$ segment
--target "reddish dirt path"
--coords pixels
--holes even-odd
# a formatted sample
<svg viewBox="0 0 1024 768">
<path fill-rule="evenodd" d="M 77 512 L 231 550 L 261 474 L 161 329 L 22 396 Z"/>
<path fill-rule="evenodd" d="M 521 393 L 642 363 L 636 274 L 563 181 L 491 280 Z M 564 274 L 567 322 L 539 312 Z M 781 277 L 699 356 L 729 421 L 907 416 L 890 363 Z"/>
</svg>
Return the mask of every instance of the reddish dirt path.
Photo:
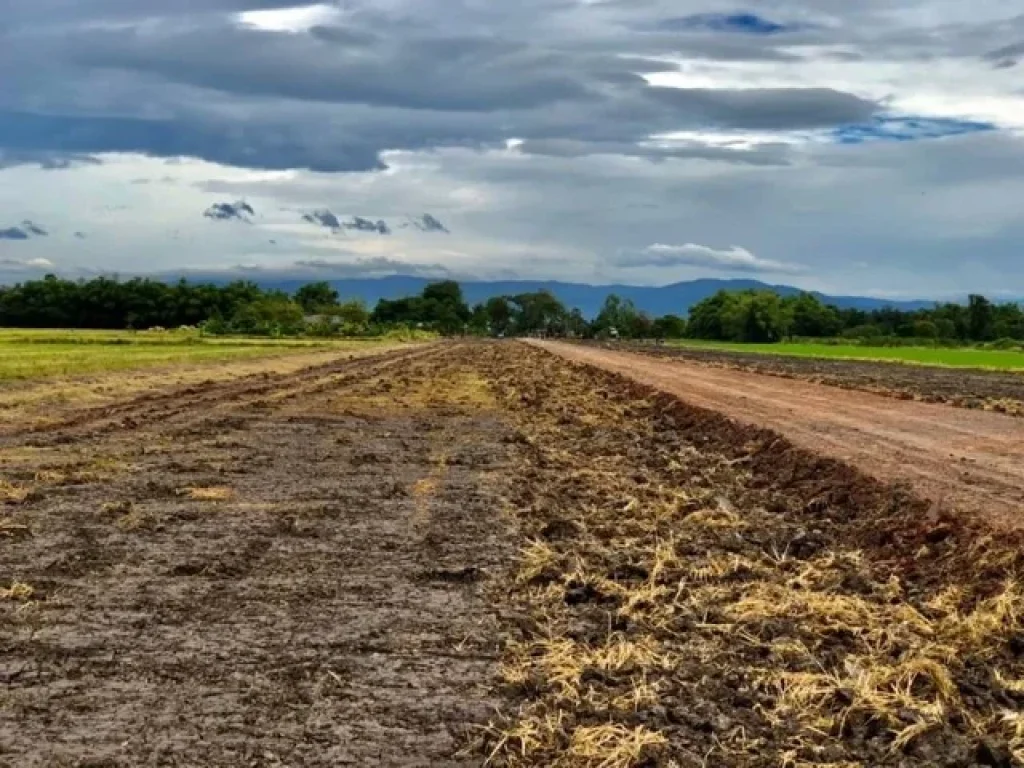
<svg viewBox="0 0 1024 768">
<path fill-rule="evenodd" d="M 918 494 L 958 509 L 979 512 L 1010 527 L 1024 527 L 1024 425 L 1020 420 L 999 414 L 955 409 L 946 406 L 895 400 L 881 396 L 740 371 L 704 367 L 683 362 L 658 360 L 630 353 L 552 342 L 540 342 L 541 347 L 571 360 L 600 367 L 677 396 L 691 404 L 719 411 L 735 419 L 773 429 L 801 446 L 847 462 L 884 481 L 909 483 Z"/>
</svg>

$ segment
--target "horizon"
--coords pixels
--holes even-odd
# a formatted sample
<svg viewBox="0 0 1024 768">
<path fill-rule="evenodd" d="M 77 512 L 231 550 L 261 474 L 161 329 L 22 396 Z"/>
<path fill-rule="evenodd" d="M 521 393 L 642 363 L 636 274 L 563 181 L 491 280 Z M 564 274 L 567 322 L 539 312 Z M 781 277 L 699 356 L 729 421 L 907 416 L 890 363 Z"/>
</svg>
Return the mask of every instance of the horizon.
<svg viewBox="0 0 1024 768">
<path fill-rule="evenodd" d="M 980 294 L 1015 300 L 1024 295 L 1024 223 L 1016 203 L 1024 194 L 1024 16 L 993 0 L 963 8 L 940 0 L 869 0 L 856 4 L 800 0 L 724 5 L 716 0 L 530 1 L 526 9 L 453 0 L 327 1 L 209 0 L 197 11 L 174 0 L 40 0 L 8 9 L 0 35 L 0 66 L 6 74 L 0 102 L 0 285 L 55 272 L 70 276 L 175 272 L 300 272 L 309 281 L 402 274 L 490 281 L 550 281 L 591 285 L 668 285 L 700 279 L 752 279 L 832 295 L 906 301 Z"/>
<path fill-rule="evenodd" d="M 275 288 L 280 284 L 299 286 L 318 282 L 366 284 L 398 280 L 418 281 L 424 283 L 454 281 L 463 286 L 498 286 L 510 284 L 522 284 L 530 286 L 561 286 L 569 288 L 600 290 L 666 291 L 706 283 L 715 284 L 715 290 L 745 290 L 745 288 L 730 288 L 729 283 L 757 284 L 757 289 L 795 291 L 815 294 L 827 299 L 890 302 L 894 305 L 941 303 L 965 303 L 971 292 L 936 296 L 918 295 L 898 296 L 886 295 L 831 293 L 806 288 L 794 283 L 773 283 L 746 277 L 724 278 L 699 277 L 694 279 L 660 284 L 596 283 L 541 278 L 514 278 L 489 280 L 471 276 L 433 276 L 396 274 L 369 276 L 352 276 L 310 275 L 299 272 L 276 271 L 242 272 L 232 270 L 187 272 L 137 273 L 94 272 L 87 275 L 62 275 L 56 272 L 49 272 L 60 279 L 87 280 L 103 277 L 123 282 L 134 279 L 148 279 L 167 283 L 183 279 L 194 284 L 219 283 L 237 280 L 249 281 L 265 287 Z M 1024 303 L 1024 297 L 1011 294 L 989 293 L 984 295 L 995 303 Z M 41 279 L 46 275 L 41 275 L 6 281 L 0 278 L 0 289 L 20 283 Z"/>
</svg>

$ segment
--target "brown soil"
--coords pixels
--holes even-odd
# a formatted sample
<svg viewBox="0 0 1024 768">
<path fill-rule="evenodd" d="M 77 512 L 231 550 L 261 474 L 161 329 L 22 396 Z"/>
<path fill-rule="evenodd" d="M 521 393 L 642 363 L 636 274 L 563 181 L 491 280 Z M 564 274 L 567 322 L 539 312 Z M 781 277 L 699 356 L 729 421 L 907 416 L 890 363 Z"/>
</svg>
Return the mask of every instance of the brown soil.
<svg viewBox="0 0 1024 768">
<path fill-rule="evenodd" d="M 747 768 L 873 766 L 947 768 L 1019 765 L 1024 746 L 1024 593 L 1020 586 L 1024 534 L 991 535 L 981 519 L 957 517 L 757 427 L 744 425 L 618 376 L 515 343 L 453 344 L 322 366 L 293 374 L 173 391 L 108 410 L 62 414 L 63 425 L 0 436 L 0 766 L 299 766 L 336 765 Z"/>
<path fill-rule="evenodd" d="M 629 344 L 628 350 L 648 355 L 789 378 L 803 379 L 830 386 L 866 391 L 906 400 L 946 404 L 964 408 L 986 410 L 1024 417 L 1024 372 L 1004 372 L 867 361 L 803 358 L 707 349 L 653 347 L 640 344 Z"/>
<path fill-rule="evenodd" d="M 262 765 L 382 765 L 427 766 L 476 764 L 455 758 L 462 728 L 489 718 L 495 704 L 487 685 L 496 657 L 477 581 L 510 556 L 497 494 L 507 456 L 505 427 L 461 390 L 474 381 L 433 353 L 428 363 L 420 351 L 318 367 L 295 375 L 180 391 L 66 419 L 63 426 L 25 439 L 8 437 L 0 455 L 7 485 L 31 488 L 28 497 L 0 512 L 0 587 L 27 584 L 32 592 L 21 600 L 0 600 L 0 764 L 13 766 Z"/>
<path fill-rule="evenodd" d="M 678 396 L 695 405 L 717 410 L 740 420 L 772 429 L 806 448 L 850 463 L 871 475 L 890 482 L 908 483 L 915 492 L 943 506 L 983 514 L 1009 527 L 1024 527 L 1024 428 L 1018 420 L 996 413 L 970 412 L 926 403 L 900 402 L 860 391 L 844 391 L 804 381 L 786 380 L 743 371 L 702 366 L 593 347 L 548 343 L 546 347 L 567 358 L 598 365 Z"/>
<path fill-rule="evenodd" d="M 745 768 L 878 766 L 963 768 L 1024 765 L 1023 685 L 1014 685 L 1024 671 L 1022 623 L 1002 610 L 1012 604 L 1024 609 L 1019 583 L 1024 534 L 990 536 L 982 521 L 950 517 L 837 461 L 817 457 L 769 431 L 744 425 L 611 373 L 536 353 L 520 355 L 497 385 L 529 451 L 523 480 L 513 486 L 513 505 L 529 544 L 519 560 L 516 576 L 498 590 L 496 599 L 514 605 L 502 681 L 520 703 L 480 746 L 494 764 L 512 766 L 732 766 Z"/>
</svg>

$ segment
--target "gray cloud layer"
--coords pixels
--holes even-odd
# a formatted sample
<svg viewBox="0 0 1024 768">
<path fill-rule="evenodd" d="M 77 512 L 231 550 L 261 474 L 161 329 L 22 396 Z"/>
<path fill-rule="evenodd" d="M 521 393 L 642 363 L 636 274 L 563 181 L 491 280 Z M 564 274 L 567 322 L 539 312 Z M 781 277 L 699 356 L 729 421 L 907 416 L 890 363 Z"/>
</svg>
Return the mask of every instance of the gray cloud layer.
<svg viewBox="0 0 1024 768">
<path fill-rule="evenodd" d="M 1008 129 L 967 136 L 976 127 L 932 124 L 932 132 L 966 135 L 914 143 L 912 119 L 890 127 L 891 144 L 855 147 L 903 102 L 916 114 L 1021 124 L 1019 85 L 1009 83 L 1023 54 L 1024 16 L 995 0 L 964 6 L 942 0 L 778 0 L 752 5 L 762 17 L 729 21 L 710 0 L 526 0 L 513 4 L 460 0 L 355 0 L 325 4 L 308 27 L 285 31 L 243 22 L 230 14 L 294 6 L 278 0 L 38 0 L 8 3 L 0 28 L 0 216 L 11 223 L 32 216 L 61 232 L 88 231 L 88 242 L 67 238 L 80 261 L 118 259 L 130 267 L 139 251 L 179 230 L 165 260 L 179 259 L 187 242 L 197 262 L 244 263 L 296 258 L 326 241 L 314 227 L 368 235 L 350 238 L 355 258 L 380 267 L 447 260 L 459 269 L 555 271 L 561 276 L 613 280 L 625 272 L 647 281 L 699 272 L 818 271 L 880 291 L 900 279 L 921 280 L 1017 274 L 1021 225 L 1012 204 L 1022 194 L 1022 138 Z M 117 189 L 117 175 L 171 180 L 154 203 L 144 188 Z M 253 227 L 205 226 L 197 215 L 211 199 L 252 199 L 254 205 L 220 202 L 205 214 L 218 221 L 256 218 Z M 22 254 L 60 246 L 61 237 L 8 246 Z M 287 170 L 286 174 L 249 173 L 184 161 L 196 157 L 236 169 Z M 75 182 L 54 193 L 54 173 L 38 174 L 31 166 L 59 171 Z M 326 200 L 346 202 L 344 215 L 317 208 Z M 138 153 L 178 164 L 172 167 L 117 153 Z M 449 231 L 449 238 L 414 235 Z"/>
<path fill-rule="evenodd" d="M 238 25 L 218 13 L 276 7 L 280 3 L 218 2 L 203 6 L 165 1 L 68 3 L 48 0 L 36 11 L 20 9 L 0 32 L 0 70 L 12 72 L 0 97 L 0 150 L 28 160 L 58 151 L 78 155 L 132 150 L 165 157 L 189 155 L 224 163 L 261 168 L 309 168 L 326 171 L 379 169 L 381 151 L 446 146 L 496 146 L 513 137 L 527 139 L 526 150 L 555 140 L 627 149 L 659 132 L 707 127 L 780 129 L 826 126 L 865 120 L 882 108 L 871 100 L 825 88 L 727 89 L 670 89 L 649 86 L 642 74 L 674 68 L 660 57 L 683 54 L 712 60 L 794 58 L 791 47 L 822 41 L 810 35 L 779 41 L 725 39 L 658 28 L 658 8 L 584 7 L 558 0 L 533 0 L 528 10 L 485 8 L 473 3 L 350 6 L 344 21 L 290 34 Z M 119 24 L 76 26 L 75 21 L 117 20 Z M 632 150 L 638 156 L 656 156 L 652 150 Z"/>
</svg>

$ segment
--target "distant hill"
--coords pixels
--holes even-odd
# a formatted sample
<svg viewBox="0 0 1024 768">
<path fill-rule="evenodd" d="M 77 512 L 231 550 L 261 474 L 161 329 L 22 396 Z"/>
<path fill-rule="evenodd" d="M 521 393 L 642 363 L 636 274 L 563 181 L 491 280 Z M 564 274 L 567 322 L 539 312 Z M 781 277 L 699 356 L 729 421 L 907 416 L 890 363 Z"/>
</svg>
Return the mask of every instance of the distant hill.
<svg viewBox="0 0 1024 768">
<path fill-rule="evenodd" d="M 467 300 L 471 305 L 497 296 L 549 290 L 568 307 L 579 308 L 588 318 L 596 315 L 608 295 L 612 293 L 632 300 L 638 308 L 652 315 L 678 314 L 685 315 L 689 307 L 720 290 L 769 289 L 785 296 L 801 293 L 801 289 L 783 285 L 771 285 L 755 280 L 734 280 L 703 279 L 655 287 L 619 285 L 600 286 L 552 281 L 460 281 Z M 392 299 L 418 294 L 432 279 L 408 276 L 328 280 L 343 298 L 360 298 L 372 307 L 382 298 Z M 841 307 L 869 310 L 886 307 L 909 310 L 931 307 L 934 301 L 892 301 L 878 298 L 814 294 L 824 301 Z M 264 279 L 254 278 L 264 289 L 278 289 L 292 292 L 312 278 L 295 279 L 285 278 Z M 192 273 L 186 277 L 195 281 L 226 282 L 224 273 L 205 275 Z"/>
</svg>

